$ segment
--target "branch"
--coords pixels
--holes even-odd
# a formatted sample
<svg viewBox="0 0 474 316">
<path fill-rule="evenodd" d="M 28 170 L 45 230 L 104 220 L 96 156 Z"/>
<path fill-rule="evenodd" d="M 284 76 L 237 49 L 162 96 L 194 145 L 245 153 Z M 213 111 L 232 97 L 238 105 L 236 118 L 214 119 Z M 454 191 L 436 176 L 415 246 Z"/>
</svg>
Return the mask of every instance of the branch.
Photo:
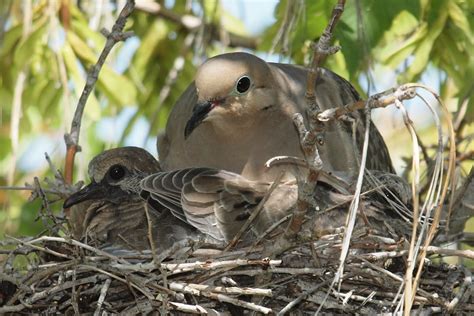
<svg viewBox="0 0 474 316">
<path fill-rule="evenodd" d="M 179 292 L 190 294 L 197 296 L 203 296 L 221 302 L 223 302 L 249 309 L 255 311 L 265 314 L 268 314 L 273 312 L 271 308 L 269 308 L 252 303 L 233 298 L 223 294 L 210 292 L 192 287 L 182 283 L 174 282 L 170 284 L 170 289 Z"/>
<path fill-rule="evenodd" d="M 127 20 L 134 8 L 135 4 L 134 0 L 127 0 L 126 4 L 120 13 L 118 18 L 113 27 L 111 33 L 106 30 L 102 30 L 102 34 L 107 38 L 104 48 L 99 57 L 97 62 L 89 71 L 87 75 L 86 82 L 78 103 L 71 126 L 70 133 L 66 133 L 64 137 L 65 139 L 67 149 L 65 167 L 65 182 L 71 185 L 73 177 L 73 171 L 75 154 L 80 150 L 79 139 L 82 117 L 87 100 L 92 91 L 97 80 L 101 69 L 106 59 L 116 42 L 123 41 L 133 34 L 129 32 L 124 33 L 122 32 L 125 26 Z"/>
<path fill-rule="evenodd" d="M 340 107 L 328 109 L 322 112 L 317 113 L 317 119 L 320 121 L 325 122 L 338 119 L 342 116 L 356 111 L 365 109 L 367 106 L 371 109 L 378 108 L 383 108 L 396 103 L 398 101 L 413 99 L 416 95 L 415 89 L 408 84 L 406 84 L 395 88 L 389 89 L 387 90 L 369 97 L 367 101 L 361 100 Z"/>
<path fill-rule="evenodd" d="M 300 141 L 306 161 L 309 167 L 309 172 L 305 181 L 298 179 L 298 197 L 296 209 L 287 231 L 287 238 L 296 235 L 300 229 L 306 213 L 308 209 L 313 203 L 313 192 L 320 172 L 322 168 L 322 161 L 318 153 L 317 143 L 323 144 L 322 132 L 325 128 L 324 122 L 320 121 L 317 117 L 320 111 L 320 107 L 317 103 L 315 94 L 316 88 L 316 84 L 319 74 L 319 67 L 322 61 L 329 55 L 336 53 L 340 47 L 330 47 L 332 33 L 344 9 L 345 0 L 339 0 L 333 10 L 331 19 L 317 44 L 313 45 L 313 60 L 307 76 L 306 96 L 306 101 L 308 105 L 307 112 L 309 119 L 309 128 L 305 128 L 303 117 L 300 113 L 295 114 L 293 119 L 300 136 Z"/>
</svg>

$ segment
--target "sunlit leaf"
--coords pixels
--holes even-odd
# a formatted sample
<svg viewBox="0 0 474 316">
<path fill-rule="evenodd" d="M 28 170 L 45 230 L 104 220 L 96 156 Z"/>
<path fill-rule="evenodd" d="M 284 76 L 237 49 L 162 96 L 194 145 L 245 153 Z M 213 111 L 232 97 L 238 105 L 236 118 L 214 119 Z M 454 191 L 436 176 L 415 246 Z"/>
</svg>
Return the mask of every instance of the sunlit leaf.
<svg viewBox="0 0 474 316">
<path fill-rule="evenodd" d="M 98 87 L 103 90 L 107 97 L 113 101 L 113 103 L 121 106 L 134 104 L 136 101 L 136 90 L 134 85 L 129 79 L 122 75 L 118 74 L 107 65 L 104 64 L 98 79 Z M 74 33 L 68 32 L 67 38 L 76 55 L 82 59 L 88 64 L 95 64 L 98 58 L 86 43 Z"/>
<path fill-rule="evenodd" d="M 126 77 L 117 73 L 106 65 L 104 65 L 98 79 L 98 86 L 106 95 L 106 96 L 116 104 L 123 106 L 136 104 L 136 100 L 137 92 L 135 87 L 131 81 Z"/>
<path fill-rule="evenodd" d="M 467 80 L 464 85 L 459 85 L 460 89 L 458 95 L 460 101 L 468 100 L 468 105 L 467 112 L 465 118 L 468 123 L 474 123 L 474 98 L 472 97 L 474 94 L 474 82 L 471 80 Z M 474 58 L 471 58 L 469 63 L 465 65 L 465 78 L 474 78 Z M 462 105 L 459 103 L 458 108 Z"/>
<path fill-rule="evenodd" d="M 474 40 L 471 27 L 469 23 L 468 19 L 466 15 L 456 3 L 455 1 L 449 1 L 448 4 L 448 8 L 449 16 L 452 20 L 455 25 L 460 29 L 461 29 L 464 34 L 469 40 L 471 42 Z"/>
<path fill-rule="evenodd" d="M 380 57 L 381 61 L 393 67 L 397 66 L 410 55 L 411 55 L 416 48 L 419 42 L 425 37 L 428 32 L 428 27 L 426 23 L 422 23 L 410 37 L 401 43 L 398 43 L 394 37 L 387 39 L 387 46 L 383 48 L 380 53 Z"/>
<path fill-rule="evenodd" d="M 219 21 L 220 18 L 222 13 L 222 9 L 218 0 L 209 0 L 207 1 L 203 1 L 202 3 L 204 12 L 204 16 L 208 22 L 215 22 Z"/>
<path fill-rule="evenodd" d="M 133 69 L 137 75 L 142 81 L 145 72 L 148 68 L 152 61 L 152 57 L 157 47 L 159 42 L 167 36 L 169 29 L 167 25 L 164 21 L 160 20 L 155 20 L 149 27 L 146 33 L 142 39 L 141 44 L 135 54 L 133 59 L 132 64 Z M 155 63 L 155 71 L 159 71 L 159 63 Z"/>
<path fill-rule="evenodd" d="M 79 37 L 75 33 L 71 32 L 67 32 L 67 40 L 68 42 L 71 46 L 77 56 L 86 61 L 86 63 L 92 64 L 96 62 L 98 57 L 86 43 Z"/>
<path fill-rule="evenodd" d="M 67 42 L 61 50 L 68 73 L 72 80 L 73 86 L 73 91 L 75 91 L 75 94 L 78 100 L 84 86 L 85 82 L 83 75 L 79 69 L 79 63 L 73 50 L 71 46 Z M 101 113 L 99 104 L 93 92 L 89 97 L 86 104 L 85 109 L 85 113 L 90 118 L 97 121 L 100 117 L 100 113 Z"/>
<path fill-rule="evenodd" d="M 474 98 L 470 98 L 468 102 L 468 106 L 467 111 L 465 117 L 467 123 L 473 123 L 474 121 Z"/>
<path fill-rule="evenodd" d="M 14 46 L 20 41 L 22 34 L 23 28 L 21 24 L 12 28 L 5 33 L 2 41 L 2 45 L 0 45 L 0 57 L 4 58 L 4 57 L 12 51 Z"/>
<path fill-rule="evenodd" d="M 33 29 L 32 33 L 27 36 L 27 38 L 23 39 L 21 43 L 16 47 L 14 55 L 14 63 L 18 66 L 22 66 L 27 64 L 32 57 L 35 52 L 37 47 L 44 44 L 46 29 L 47 31 L 45 20 L 41 19 L 35 23 Z"/>
<path fill-rule="evenodd" d="M 443 30 L 447 17 L 447 12 L 442 11 L 435 23 L 431 24 L 429 28 L 428 33 L 424 39 L 420 43 L 416 49 L 414 53 L 415 58 L 413 62 L 408 69 L 407 73 L 409 78 L 413 78 L 419 74 L 420 74 L 423 69 L 425 69 L 427 64 L 429 60 L 430 54 L 432 50 L 433 44 Z"/>
<path fill-rule="evenodd" d="M 102 48 L 105 44 L 106 39 L 103 35 L 95 31 L 91 30 L 86 20 L 75 15 L 73 16 L 75 17 L 71 22 L 71 33 L 73 33 L 84 41 L 86 41 L 88 46 L 93 49 L 98 50 Z"/>
<path fill-rule="evenodd" d="M 221 17 L 222 26 L 224 26 L 227 31 L 232 32 L 239 35 L 248 35 L 248 33 L 243 22 L 231 14 L 231 13 L 224 11 L 223 15 Z"/>
</svg>

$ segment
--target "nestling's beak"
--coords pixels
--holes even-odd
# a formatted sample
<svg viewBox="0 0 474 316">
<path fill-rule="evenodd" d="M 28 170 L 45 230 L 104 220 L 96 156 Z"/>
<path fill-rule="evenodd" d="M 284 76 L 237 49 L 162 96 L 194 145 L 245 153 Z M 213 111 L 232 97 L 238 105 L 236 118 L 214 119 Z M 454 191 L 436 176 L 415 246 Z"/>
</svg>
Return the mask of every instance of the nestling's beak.
<svg viewBox="0 0 474 316">
<path fill-rule="evenodd" d="M 193 109 L 193 113 L 191 117 L 188 121 L 185 127 L 184 136 L 186 140 L 188 137 L 197 126 L 205 119 L 208 114 L 215 106 L 215 102 L 208 101 L 204 101 L 196 104 Z"/>
<path fill-rule="evenodd" d="M 105 188 L 101 185 L 95 182 L 91 182 L 90 184 L 84 187 L 79 191 L 73 194 L 66 199 L 63 205 L 64 210 L 72 206 L 82 202 L 94 199 L 98 199 L 103 198 L 107 195 Z"/>
</svg>

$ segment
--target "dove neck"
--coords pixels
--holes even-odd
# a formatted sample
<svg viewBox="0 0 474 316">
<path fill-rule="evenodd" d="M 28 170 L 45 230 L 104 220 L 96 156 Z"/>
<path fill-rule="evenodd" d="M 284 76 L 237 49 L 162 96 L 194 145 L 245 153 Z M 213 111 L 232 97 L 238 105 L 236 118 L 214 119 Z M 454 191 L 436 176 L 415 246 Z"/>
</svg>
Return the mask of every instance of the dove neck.
<svg viewBox="0 0 474 316">
<path fill-rule="evenodd" d="M 240 132 L 231 134 L 228 129 L 224 129 L 216 127 L 219 130 L 214 130 L 216 137 L 211 137 L 208 139 L 215 139 L 214 148 L 219 148 L 218 152 L 226 158 L 222 160 L 226 166 L 233 166 L 235 170 L 228 170 L 241 174 L 250 180 L 273 181 L 279 173 L 281 168 L 274 168 L 268 169 L 264 164 L 270 159 L 276 156 L 294 156 L 302 158 L 303 156 L 298 139 L 297 132 L 287 114 L 280 110 L 269 111 L 253 122 L 254 126 L 250 126 L 240 129 Z M 295 135 L 288 135 L 289 131 Z"/>
</svg>

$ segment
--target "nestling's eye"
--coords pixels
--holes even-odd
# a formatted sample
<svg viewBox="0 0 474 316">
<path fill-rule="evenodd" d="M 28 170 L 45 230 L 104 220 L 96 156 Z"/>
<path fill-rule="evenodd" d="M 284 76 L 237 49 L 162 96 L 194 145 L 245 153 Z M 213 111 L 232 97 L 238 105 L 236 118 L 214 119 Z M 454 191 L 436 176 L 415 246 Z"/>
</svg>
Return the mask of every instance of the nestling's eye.
<svg viewBox="0 0 474 316">
<path fill-rule="evenodd" d="M 118 164 L 111 167 L 108 172 L 110 178 L 113 180 L 117 181 L 122 179 L 125 175 L 125 169 L 122 165 L 118 165 Z"/>
<path fill-rule="evenodd" d="M 242 94 L 248 91 L 251 85 L 251 79 L 247 76 L 243 76 L 238 80 L 236 85 L 236 89 L 238 93 Z"/>
</svg>

